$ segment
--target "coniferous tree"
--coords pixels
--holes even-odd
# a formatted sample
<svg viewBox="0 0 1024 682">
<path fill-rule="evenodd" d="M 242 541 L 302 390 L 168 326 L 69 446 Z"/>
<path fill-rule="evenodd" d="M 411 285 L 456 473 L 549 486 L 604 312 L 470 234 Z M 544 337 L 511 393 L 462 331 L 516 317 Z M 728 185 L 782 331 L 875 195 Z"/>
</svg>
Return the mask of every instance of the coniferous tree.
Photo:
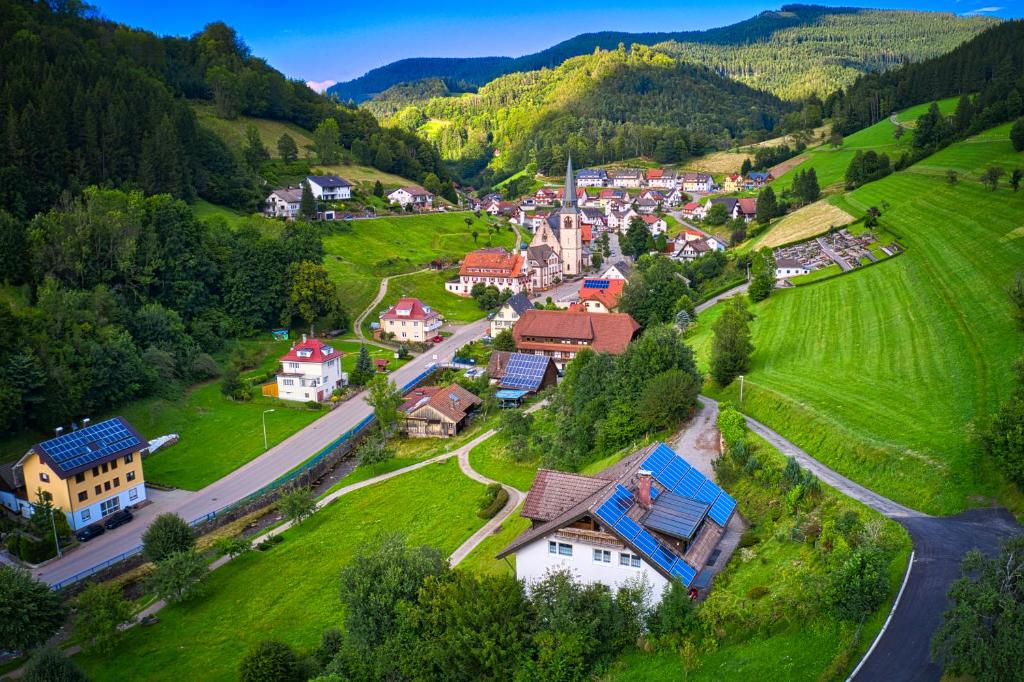
<svg viewBox="0 0 1024 682">
<path fill-rule="evenodd" d="M 339 129 L 337 121 L 333 118 L 326 118 L 317 126 L 314 132 L 314 139 L 317 152 L 320 163 L 327 165 L 338 163 L 339 145 Z"/>
<path fill-rule="evenodd" d="M 298 149 L 294 139 L 287 133 L 283 133 L 277 143 L 277 147 L 280 158 L 286 163 L 291 163 L 297 160 L 298 154 Z"/>
<path fill-rule="evenodd" d="M 316 201 L 308 182 L 302 182 L 302 194 L 301 194 L 299 211 L 302 216 L 308 219 L 312 219 L 316 217 L 317 210 Z"/>
<path fill-rule="evenodd" d="M 757 201 L 756 216 L 756 220 L 762 224 L 766 224 L 774 217 L 778 214 L 779 208 L 777 199 L 774 190 L 769 186 L 762 189 L 759 193 Z"/>
<path fill-rule="evenodd" d="M 361 344 L 353 371 L 350 376 L 350 382 L 356 386 L 363 386 L 374 376 L 374 367 L 366 344 Z"/>
<path fill-rule="evenodd" d="M 243 151 L 243 157 L 250 169 L 254 171 L 258 170 L 259 166 L 270 157 L 269 153 L 261 139 L 257 129 L 254 125 L 250 124 L 246 127 L 246 141 Z"/>
</svg>

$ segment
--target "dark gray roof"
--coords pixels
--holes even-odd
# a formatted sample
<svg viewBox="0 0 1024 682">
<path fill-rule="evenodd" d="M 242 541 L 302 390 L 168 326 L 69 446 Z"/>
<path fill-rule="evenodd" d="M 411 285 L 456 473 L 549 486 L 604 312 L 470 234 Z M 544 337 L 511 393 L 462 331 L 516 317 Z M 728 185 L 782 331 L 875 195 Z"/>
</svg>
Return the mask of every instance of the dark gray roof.
<svg viewBox="0 0 1024 682">
<path fill-rule="evenodd" d="M 62 479 L 81 472 L 99 464 L 130 453 L 136 453 L 148 447 L 148 442 L 122 416 L 91 424 L 60 435 L 32 446 L 32 450 Z"/>
<path fill-rule="evenodd" d="M 710 199 L 710 204 L 723 204 L 729 213 L 733 212 L 738 202 L 738 199 L 731 197 L 718 197 Z"/>
<path fill-rule="evenodd" d="M 532 308 L 533 306 L 527 296 L 520 291 L 508 299 L 505 304 L 513 309 L 516 313 L 520 315 L 527 310 Z"/>
<path fill-rule="evenodd" d="M 787 258 L 783 258 L 776 261 L 776 267 L 781 268 L 798 268 L 807 269 L 805 265 L 799 261 L 795 259 Z"/>
<path fill-rule="evenodd" d="M 321 187 L 325 188 L 346 187 L 350 187 L 352 184 L 336 175 L 325 175 L 323 176 L 308 176 L 307 179 L 312 181 Z"/>
<path fill-rule="evenodd" d="M 663 491 L 653 503 L 651 509 L 641 518 L 640 523 L 653 530 L 684 540 L 690 540 L 710 509 L 710 505 L 706 503 L 679 495 L 669 491 Z"/>
</svg>

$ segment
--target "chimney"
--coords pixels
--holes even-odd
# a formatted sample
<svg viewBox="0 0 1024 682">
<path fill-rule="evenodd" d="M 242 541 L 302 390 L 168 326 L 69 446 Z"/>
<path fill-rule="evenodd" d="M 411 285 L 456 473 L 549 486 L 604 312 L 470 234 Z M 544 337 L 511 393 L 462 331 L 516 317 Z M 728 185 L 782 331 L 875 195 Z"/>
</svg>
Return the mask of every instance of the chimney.
<svg viewBox="0 0 1024 682">
<path fill-rule="evenodd" d="M 73 432 L 78 430 L 78 426 L 76 423 L 72 421 L 70 424 L 70 427 Z"/>
<path fill-rule="evenodd" d="M 91 418 L 85 417 L 87 418 L 83 418 L 82 423 L 82 428 L 86 428 L 91 422 Z"/>
<path fill-rule="evenodd" d="M 652 473 L 648 470 L 639 470 L 638 498 L 640 505 L 649 509 L 651 506 L 651 491 Z"/>
<path fill-rule="evenodd" d="M 55 428 L 55 436 L 60 437 L 63 431 L 64 431 L 64 427 L 59 426 Z"/>
<path fill-rule="evenodd" d="M 304 332 L 302 335 L 302 343 L 306 343 L 307 339 L 307 336 Z"/>
</svg>

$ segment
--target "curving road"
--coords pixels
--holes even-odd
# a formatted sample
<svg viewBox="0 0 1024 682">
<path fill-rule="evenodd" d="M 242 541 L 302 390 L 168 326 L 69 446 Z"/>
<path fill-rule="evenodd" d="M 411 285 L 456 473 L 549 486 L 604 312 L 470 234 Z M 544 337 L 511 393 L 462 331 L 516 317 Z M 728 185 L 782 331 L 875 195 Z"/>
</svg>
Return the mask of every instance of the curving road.
<svg viewBox="0 0 1024 682">
<path fill-rule="evenodd" d="M 951 517 L 933 517 L 901 505 L 860 485 L 829 468 L 781 435 L 755 419 L 746 416 L 747 427 L 786 455 L 795 457 L 799 463 L 832 487 L 903 525 L 910 534 L 914 549 L 912 566 L 903 594 L 888 626 L 856 674 L 857 681 L 913 682 L 941 680 L 943 670 L 930 656 L 930 642 L 932 634 L 940 624 L 948 602 L 946 595 L 951 583 L 960 577 L 960 562 L 966 552 L 977 548 L 987 554 L 997 553 L 1003 540 L 1011 536 L 1023 534 L 1024 530 L 1007 510 L 999 508 L 972 509 Z M 702 395 L 700 400 L 717 413 L 718 402 Z"/>
</svg>

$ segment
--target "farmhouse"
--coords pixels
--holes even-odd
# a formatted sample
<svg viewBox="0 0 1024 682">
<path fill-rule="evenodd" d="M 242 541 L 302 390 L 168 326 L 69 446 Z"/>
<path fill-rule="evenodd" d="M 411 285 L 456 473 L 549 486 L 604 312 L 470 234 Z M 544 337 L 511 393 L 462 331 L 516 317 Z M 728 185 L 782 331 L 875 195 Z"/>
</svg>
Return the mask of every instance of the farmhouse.
<svg viewBox="0 0 1024 682">
<path fill-rule="evenodd" d="M 347 200 L 351 198 L 351 183 L 343 179 L 336 175 L 327 175 L 323 176 L 309 176 L 305 179 L 314 197 L 318 200 L 329 201 L 336 201 Z"/>
<path fill-rule="evenodd" d="M 503 304 L 499 307 L 491 321 L 489 331 L 493 338 L 506 329 L 511 329 L 525 311 L 533 308 L 532 304 L 525 293 L 520 292 L 512 296 Z"/>
<path fill-rule="evenodd" d="M 487 374 L 491 382 L 503 389 L 523 391 L 527 393 L 536 393 L 557 383 L 558 370 L 553 359 L 546 356 L 504 351 L 494 351 L 488 361 Z"/>
<path fill-rule="evenodd" d="M 96 423 L 84 420 L 81 427 L 72 424 L 70 432 L 59 427 L 54 438 L 33 445 L 13 467 L 13 485 L 18 494 L 35 501 L 38 491 L 65 515 L 72 530 L 77 530 L 121 509 L 146 501 L 146 489 L 143 476 L 142 457 L 147 452 L 148 442 L 123 416 Z"/>
<path fill-rule="evenodd" d="M 396 340 L 403 341 L 424 343 L 434 336 L 443 323 L 443 318 L 439 312 L 424 304 L 418 298 L 400 298 L 396 304 L 380 315 L 381 332 L 392 334 Z"/>
<path fill-rule="evenodd" d="M 777 259 L 775 276 L 777 280 L 808 274 L 810 270 L 798 260 L 787 258 Z"/>
<path fill-rule="evenodd" d="M 579 298 L 586 310 L 593 313 L 607 313 L 614 312 L 618 307 L 619 300 L 626 283 L 624 279 L 609 279 L 587 278 L 582 283 L 579 292 Z"/>
<path fill-rule="evenodd" d="M 520 513 L 533 524 L 496 556 L 500 558 L 514 554 L 517 578 L 529 585 L 553 570 L 568 570 L 586 582 L 604 584 L 614 590 L 643 578 L 653 587 L 652 601 L 658 602 L 672 580 L 690 588 L 704 581 L 698 578 L 722 539 L 737 505 L 733 498 L 665 444 L 655 442 L 592 477 L 543 469 L 539 470 Z"/>
<path fill-rule="evenodd" d="M 405 401 L 399 410 L 402 415 L 401 429 L 408 437 L 451 437 L 457 434 L 466 424 L 470 415 L 481 403 L 481 399 L 458 384 L 452 384 L 446 387 L 435 386 L 415 388 L 404 395 Z"/>
<path fill-rule="evenodd" d="M 407 205 L 411 204 L 416 208 L 428 209 L 432 207 L 433 203 L 434 195 L 425 189 L 413 186 L 405 186 L 392 191 L 386 196 L 389 202 L 401 205 L 404 209 Z"/>
<path fill-rule="evenodd" d="M 515 293 L 529 290 L 529 283 L 524 256 L 511 253 L 500 247 L 482 249 L 468 253 L 463 259 L 458 277 L 445 283 L 447 291 L 466 297 L 470 296 L 473 286 L 477 284 L 492 285 L 501 290 L 508 289 Z"/>
<path fill-rule="evenodd" d="M 608 175 L 606 171 L 602 169 L 582 169 L 576 173 L 577 184 L 581 187 L 603 187 L 607 185 L 608 181 Z"/>
<path fill-rule="evenodd" d="M 591 348 L 597 352 L 622 353 L 639 332 L 640 327 L 630 315 L 621 313 L 597 314 L 586 312 L 543 310 L 526 310 L 512 329 L 517 349 L 521 352 L 550 356 L 561 369 L 583 348 Z"/>
<path fill-rule="evenodd" d="M 289 219 L 295 219 L 299 214 L 302 191 L 302 188 L 293 188 L 289 187 L 275 190 L 265 199 L 264 214 L 270 217 L 281 217 Z"/>
<path fill-rule="evenodd" d="M 703 173 L 688 172 L 683 174 L 682 179 L 682 189 L 686 192 L 690 193 L 695 192 L 705 193 L 713 191 L 714 183 L 711 175 Z"/>
<path fill-rule="evenodd" d="M 329 399 L 336 388 L 341 388 L 347 385 L 347 375 L 341 369 L 341 352 L 317 339 L 308 339 L 304 333 L 301 342 L 292 345 L 288 353 L 280 357 L 282 368 L 276 379 L 277 396 L 283 400 L 324 402 Z"/>
</svg>

